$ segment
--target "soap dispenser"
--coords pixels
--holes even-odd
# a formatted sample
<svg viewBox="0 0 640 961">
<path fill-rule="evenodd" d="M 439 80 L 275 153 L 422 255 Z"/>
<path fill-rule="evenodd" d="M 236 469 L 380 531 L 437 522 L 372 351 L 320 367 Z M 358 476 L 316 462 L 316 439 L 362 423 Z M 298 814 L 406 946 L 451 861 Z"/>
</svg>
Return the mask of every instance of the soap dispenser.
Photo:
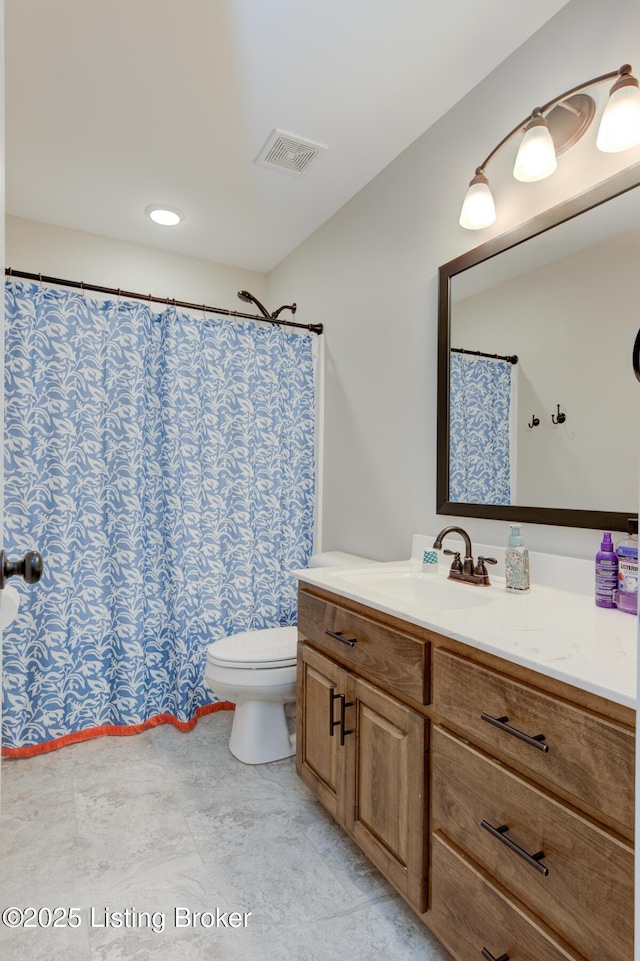
<svg viewBox="0 0 640 961">
<path fill-rule="evenodd" d="M 528 551 L 524 546 L 524 541 L 519 524 L 510 524 L 511 532 L 508 541 L 508 545 L 505 554 L 505 581 L 506 590 L 515 593 L 522 593 L 530 590 L 529 556 Z"/>
</svg>

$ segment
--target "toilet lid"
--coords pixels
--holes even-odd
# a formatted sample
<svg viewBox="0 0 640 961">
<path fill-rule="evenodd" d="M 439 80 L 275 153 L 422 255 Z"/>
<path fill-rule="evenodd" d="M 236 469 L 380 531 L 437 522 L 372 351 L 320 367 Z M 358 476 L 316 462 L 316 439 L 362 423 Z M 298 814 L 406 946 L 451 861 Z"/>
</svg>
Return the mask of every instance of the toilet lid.
<svg viewBox="0 0 640 961">
<path fill-rule="evenodd" d="M 298 633 L 296 627 L 280 627 L 244 632 L 223 638 L 208 646 L 208 662 L 222 666 L 240 668 L 256 668 L 281 667 L 295 663 Z"/>
</svg>

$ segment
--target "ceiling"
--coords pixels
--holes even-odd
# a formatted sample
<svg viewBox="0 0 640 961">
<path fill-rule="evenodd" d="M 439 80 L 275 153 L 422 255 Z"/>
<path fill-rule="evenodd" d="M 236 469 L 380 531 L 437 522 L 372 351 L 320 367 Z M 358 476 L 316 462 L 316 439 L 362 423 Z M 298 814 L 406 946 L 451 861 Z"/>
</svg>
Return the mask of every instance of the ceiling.
<svg viewBox="0 0 640 961">
<path fill-rule="evenodd" d="M 539 0 L 533 5 L 508 0 L 451 0 L 443 4 L 420 0 L 157 0 L 6 0 L 6 203 L 7 213 L 267 273 L 568 1 Z M 300 178 L 254 165 L 255 158 L 274 127 L 328 146 Z M 185 214 L 177 228 L 154 225 L 144 213 L 154 203 L 171 205 Z"/>
</svg>

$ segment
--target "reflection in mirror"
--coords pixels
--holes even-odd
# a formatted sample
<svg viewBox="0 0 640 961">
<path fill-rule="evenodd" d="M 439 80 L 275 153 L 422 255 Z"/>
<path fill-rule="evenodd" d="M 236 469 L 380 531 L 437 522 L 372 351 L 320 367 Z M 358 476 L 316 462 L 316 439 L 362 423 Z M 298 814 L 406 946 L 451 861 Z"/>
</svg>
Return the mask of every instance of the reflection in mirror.
<svg viewBox="0 0 640 961">
<path fill-rule="evenodd" d="M 640 190 L 627 188 L 638 181 L 638 170 L 609 184 L 609 198 L 605 185 L 581 199 L 585 209 L 566 204 L 528 226 L 503 237 L 441 268 L 438 512 L 517 519 L 574 526 L 627 528 L 625 518 L 637 512 L 638 469 L 637 420 L 640 392 L 630 359 L 640 319 Z"/>
</svg>

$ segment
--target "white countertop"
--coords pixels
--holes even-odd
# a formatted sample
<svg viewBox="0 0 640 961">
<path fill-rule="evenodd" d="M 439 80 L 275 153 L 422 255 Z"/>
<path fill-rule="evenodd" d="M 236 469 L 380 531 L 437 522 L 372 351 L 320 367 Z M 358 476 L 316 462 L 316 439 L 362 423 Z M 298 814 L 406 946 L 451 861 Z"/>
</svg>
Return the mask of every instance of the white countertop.
<svg viewBox="0 0 640 961">
<path fill-rule="evenodd" d="M 358 581 L 358 569 L 318 568 L 293 572 L 300 580 L 426 628 L 632 708 L 636 707 L 637 637 L 637 618 L 623 612 L 595 607 L 593 596 L 548 586 L 533 585 L 528 593 L 517 595 L 504 591 L 504 578 L 491 576 L 491 587 L 480 587 L 447 581 L 448 570 L 441 565 L 438 574 L 416 574 L 407 562 L 375 565 L 376 575 L 390 573 L 395 584 L 403 576 L 445 586 L 444 590 L 483 593 L 481 605 L 455 609 L 426 610 L 419 601 L 385 593 L 367 583 L 367 576 Z M 359 571 L 371 573 L 370 566 Z"/>
</svg>

